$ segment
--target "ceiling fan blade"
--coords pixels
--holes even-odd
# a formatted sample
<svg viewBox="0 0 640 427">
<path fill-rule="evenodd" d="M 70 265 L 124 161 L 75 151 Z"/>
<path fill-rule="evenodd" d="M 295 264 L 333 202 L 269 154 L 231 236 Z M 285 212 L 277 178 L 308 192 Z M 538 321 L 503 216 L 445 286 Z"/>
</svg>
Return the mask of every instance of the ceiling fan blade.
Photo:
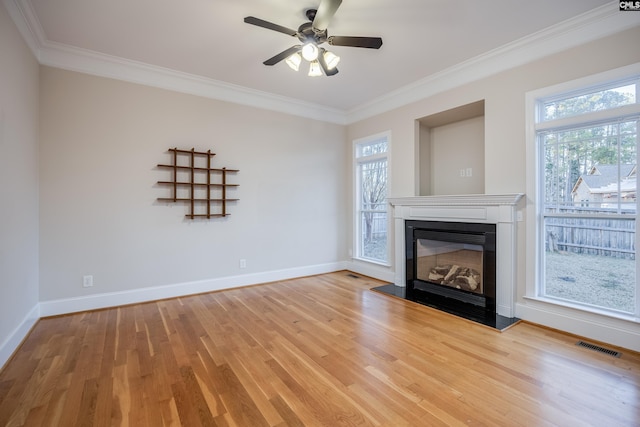
<svg viewBox="0 0 640 427">
<path fill-rule="evenodd" d="M 297 33 L 297 31 L 292 29 L 275 24 L 252 16 L 244 17 L 244 22 L 250 24 L 254 25 L 279 32 L 292 36 L 295 36 Z"/>
<path fill-rule="evenodd" d="M 314 19 L 312 24 L 312 28 L 318 31 L 322 31 L 326 30 L 331 20 L 342 2 L 342 0 L 323 0 L 320 4 L 318 8 Z"/>
<path fill-rule="evenodd" d="M 330 45 L 337 46 L 344 46 L 366 48 L 379 49 L 382 44 L 382 39 L 379 37 L 364 37 L 342 36 L 331 36 L 326 40 Z"/>
<path fill-rule="evenodd" d="M 326 61 L 324 57 L 324 52 L 322 52 L 318 57 L 318 61 L 322 69 L 326 76 L 332 76 L 338 73 L 338 69 L 335 67 L 331 69 L 328 68 Z"/>
<path fill-rule="evenodd" d="M 291 55 L 299 51 L 300 51 L 301 47 L 300 45 L 296 45 L 282 52 L 263 62 L 264 65 L 272 66 L 285 59 Z"/>
</svg>

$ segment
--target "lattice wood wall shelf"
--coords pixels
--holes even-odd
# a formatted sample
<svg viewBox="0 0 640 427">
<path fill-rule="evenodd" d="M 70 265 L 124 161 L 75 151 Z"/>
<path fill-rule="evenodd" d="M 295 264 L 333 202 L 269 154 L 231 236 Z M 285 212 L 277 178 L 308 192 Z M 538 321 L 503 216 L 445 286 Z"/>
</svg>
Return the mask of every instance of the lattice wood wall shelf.
<svg viewBox="0 0 640 427">
<path fill-rule="evenodd" d="M 167 168 L 171 170 L 171 181 L 158 181 L 158 184 L 170 186 L 172 197 L 164 198 L 158 198 L 158 201 L 167 202 L 187 202 L 189 206 L 189 213 L 185 215 L 188 219 L 224 217 L 230 215 L 227 210 L 228 203 L 240 200 L 235 198 L 228 198 L 228 190 L 240 186 L 236 184 L 231 184 L 227 182 L 228 175 L 239 172 L 238 170 L 212 167 L 212 158 L 216 155 L 210 151 L 199 152 L 194 149 L 186 150 L 175 148 L 169 148 L 173 164 L 158 164 L 158 168 Z"/>
</svg>

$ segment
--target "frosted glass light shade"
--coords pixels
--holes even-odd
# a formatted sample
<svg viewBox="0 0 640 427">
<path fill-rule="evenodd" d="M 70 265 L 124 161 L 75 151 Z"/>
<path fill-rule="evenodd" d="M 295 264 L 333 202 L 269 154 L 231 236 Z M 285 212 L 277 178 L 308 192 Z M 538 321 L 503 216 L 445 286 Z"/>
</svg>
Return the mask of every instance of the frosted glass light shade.
<svg viewBox="0 0 640 427">
<path fill-rule="evenodd" d="M 309 62 L 314 61 L 318 58 L 319 51 L 317 46 L 313 43 L 308 43 L 302 46 L 302 57 Z"/>
<path fill-rule="evenodd" d="M 328 69 L 334 69 L 340 61 L 340 57 L 331 52 L 327 51 L 324 54 L 324 59 Z"/>
<path fill-rule="evenodd" d="M 320 65 L 317 60 L 311 62 L 310 65 L 308 76 L 312 76 L 313 77 L 322 75 L 322 73 Z"/>
<path fill-rule="evenodd" d="M 296 71 L 298 71 L 301 63 L 302 59 L 299 53 L 294 53 L 287 58 L 285 62 L 291 68 Z"/>
</svg>

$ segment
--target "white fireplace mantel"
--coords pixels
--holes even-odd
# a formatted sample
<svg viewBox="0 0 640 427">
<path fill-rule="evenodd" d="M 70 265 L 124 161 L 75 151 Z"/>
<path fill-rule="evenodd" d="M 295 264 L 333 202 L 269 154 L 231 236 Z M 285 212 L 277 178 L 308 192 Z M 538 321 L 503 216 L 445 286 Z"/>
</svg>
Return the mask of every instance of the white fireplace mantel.
<svg viewBox="0 0 640 427">
<path fill-rule="evenodd" d="M 517 238 L 518 204 L 525 194 L 518 194 L 423 196 L 416 197 L 388 198 L 389 203 L 393 206 L 395 229 L 395 285 L 406 286 L 405 241 L 405 220 L 414 220 L 483 223 L 496 224 L 496 314 L 510 318 L 515 317 L 515 310 L 517 259 Z"/>
</svg>

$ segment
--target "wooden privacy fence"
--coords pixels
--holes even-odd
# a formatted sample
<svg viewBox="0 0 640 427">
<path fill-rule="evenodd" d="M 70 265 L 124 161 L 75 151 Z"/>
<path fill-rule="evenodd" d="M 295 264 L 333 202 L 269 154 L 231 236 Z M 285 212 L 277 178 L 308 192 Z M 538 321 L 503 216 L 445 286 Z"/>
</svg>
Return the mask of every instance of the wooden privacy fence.
<svg viewBox="0 0 640 427">
<path fill-rule="evenodd" d="M 623 219 L 611 219 L 580 217 L 582 218 L 552 217 L 547 217 L 545 221 L 546 243 L 546 251 L 565 251 L 574 253 L 609 256 L 618 258 L 635 259 L 635 218 Z"/>
</svg>

